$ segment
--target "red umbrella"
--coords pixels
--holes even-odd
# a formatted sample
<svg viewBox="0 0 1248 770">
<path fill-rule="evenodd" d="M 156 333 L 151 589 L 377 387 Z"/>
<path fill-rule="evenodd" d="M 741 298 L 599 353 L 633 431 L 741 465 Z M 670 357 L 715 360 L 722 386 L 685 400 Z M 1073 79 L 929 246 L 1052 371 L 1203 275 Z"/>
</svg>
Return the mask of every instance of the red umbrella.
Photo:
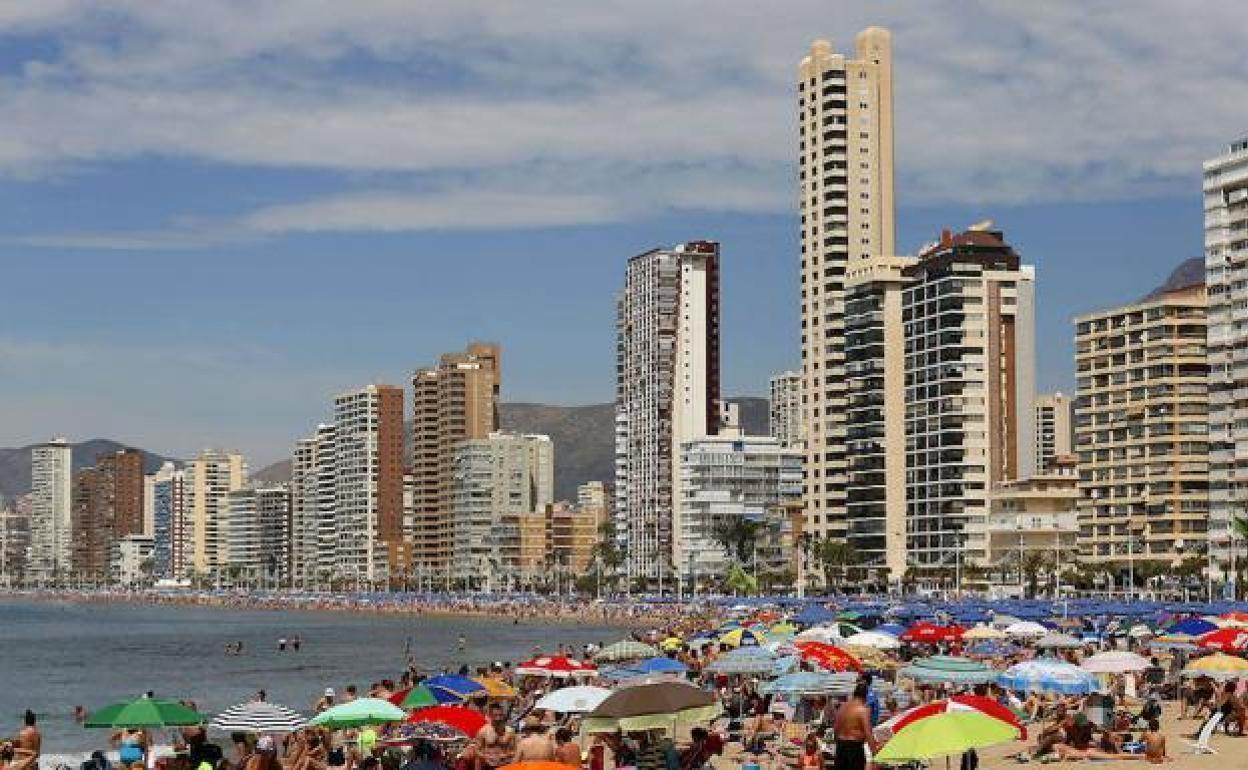
<svg viewBox="0 0 1248 770">
<path fill-rule="evenodd" d="M 900 637 L 902 641 L 926 643 L 933 643 L 960 640 L 965 630 L 958 626 L 943 626 L 926 622 L 920 622 L 907 629 Z"/>
<path fill-rule="evenodd" d="M 478 711 L 462 706 L 436 706 L 418 710 L 407 718 L 406 722 L 410 724 L 429 723 L 445 725 L 456 729 L 472 738 L 487 722 L 486 717 Z"/>
<path fill-rule="evenodd" d="M 1195 643 L 1202 648 L 1218 650 L 1225 652 L 1239 652 L 1248 648 L 1248 631 L 1234 628 L 1224 628 L 1204 634 L 1197 639 Z"/>
<path fill-rule="evenodd" d="M 1220 618 L 1227 620 L 1248 623 L 1248 612 L 1240 611 L 1232 611 L 1221 614 Z"/>
<path fill-rule="evenodd" d="M 1022 738 L 1027 738 L 1026 729 L 1014 712 L 992 699 L 984 696 L 970 695 L 958 695 L 945 700 L 941 700 L 913 708 L 884 723 L 894 733 L 915 721 L 951 711 L 973 710 L 1002 721 L 1018 729 Z"/>
<path fill-rule="evenodd" d="M 566 678 L 584 676 L 594 676 L 598 673 L 596 667 L 591 663 L 578 661 L 564 656 L 542 656 L 518 665 L 515 669 L 515 673 L 521 675 L 544 676 L 558 678 Z"/>
<path fill-rule="evenodd" d="M 855 656 L 840 648 L 823 642 L 813 641 L 799 641 L 794 646 L 800 653 L 802 658 L 815 663 L 828 670 L 841 672 L 853 670 L 859 672 L 863 670 L 861 661 Z"/>
</svg>

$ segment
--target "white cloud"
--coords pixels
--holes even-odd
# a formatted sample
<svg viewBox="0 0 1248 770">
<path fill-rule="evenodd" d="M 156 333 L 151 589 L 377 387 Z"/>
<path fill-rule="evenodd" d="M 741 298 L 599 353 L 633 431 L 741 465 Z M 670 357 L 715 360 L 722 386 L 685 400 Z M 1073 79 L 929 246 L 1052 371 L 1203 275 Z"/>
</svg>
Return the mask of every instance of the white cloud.
<svg viewBox="0 0 1248 770">
<path fill-rule="evenodd" d="M 873 22 L 893 27 L 896 54 L 899 199 L 904 203 L 1010 203 L 1081 199 L 1126 199 L 1196 190 L 1199 162 L 1245 129 L 1248 98 L 1248 19 L 1239 0 L 1186 5 L 1162 0 L 988 4 L 959 0 L 874 7 L 812 0 L 770 8 L 747 2 L 606 3 L 369 2 L 167 2 L 119 1 L 52 4 L 41 13 L 0 14 L 0 33 L 54 35 L 62 53 L 0 78 L 0 174 L 30 177 L 80 165 L 158 155 L 251 167 L 323 169 L 341 176 L 341 189 L 323 198 L 268 205 L 222 226 L 248 233 L 289 230 L 511 227 L 603 222 L 679 208 L 784 212 L 793 207 L 793 73 L 812 36 L 827 36 L 846 51 L 856 30 Z M 174 226 L 171 232 L 117 233 L 117 244 L 196 244 L 218 236 L 207 230 Z M 106 244 L 109 233 L 63 236 Z"/>
</svg>

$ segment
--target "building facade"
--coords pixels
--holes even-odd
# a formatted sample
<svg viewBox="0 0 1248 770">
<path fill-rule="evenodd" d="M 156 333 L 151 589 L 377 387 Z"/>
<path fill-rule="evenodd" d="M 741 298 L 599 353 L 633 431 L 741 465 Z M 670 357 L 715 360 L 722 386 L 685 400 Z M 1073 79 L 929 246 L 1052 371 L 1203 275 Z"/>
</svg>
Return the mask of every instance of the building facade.
<svg viewBox="0 0 1248 770">
<path fill-rule="evenodd" d="M 1035 424 L 1034 428 L 1035 444 L 1035 467 L 1038 473 L 1050 473 L 1055 469 L 1059 460 L 1074 455 L 1072 425 L 1074 405 L 1072 399 L 1060 392 L 1055 393 L 1037 395 L 1035 403 Z"/>
<path fill-rule="evenodd" d="M 793 371 L 786 371 L 770 377 L 769 388 L 769 434 L 788 446 L 800 446 L 803 439 L 802 375 Z"/>
<path fill-rule="evenodd" d="M 31 539 L 28 566 L 30 579 L 37 582 L 46 582 L 68 575 L 72 565 L 72 448 L 66 439 L 59 438 L 32 448 L 32 458 L 30 535 Z"/>
<path fill-rule="evenodd" d="M 956 235 L 944 230 L 939 242 L 922 251 L 917 262 L 903 271 L 910 280 L 901 294 L 905 342 L 905 420 L 907 560 L 910 568 L 954 568 L 958 559 L 983 562 L 987 548 L 979 526 L 987 518 L 990 489 L 1005 481 L 1034 475 L 1034 267 L 1024 264 L 1000 232 L 981 226 Z"/>
<path fill-rule="evenodd" d="M 241 454 L 215 450 L 205 450 L 184 467 L 184 517 L 181 548 L 186 573 L 177 577 L 199 576 L 212 577 L 226 564 L 226 553 L 228 534 L 228 493 L 243 487 L 247 481 L 247 465 Z"/>
<path fill-rule="evenodd" d="M 800 64 L 798 76 L 799 167 L 801 248 L 801 342 L 804 403 L 803 428 L 806 450 L 804 499 L 807 531 L 814 536 L 844 537 L 847 533 L 848 403 L 845 343 L 847 314 L 845 277 L 855 262 L 894 254 L 893 146 L 893 107 L 891 37 L 889 31 L 872 26 L 857 35 L 852 58 L 835 52 L 828 41 L 816 41 Z"/>
<path fill-rule="evenodd" d="M 228 496 L 228 525 L 227 561 L 234 578 L 250 585 L 271 588 L 289 586 L 291 577 L 292 505 L 291 489 L 286 484 L 268 486 L 248 487 L 230 492 Z"/>
<path fill-rule="evenodd" d="M 1164 293 L 1136 304 L 1081 315 L 1076 318 L 1076 408 L 1075 439 L 1082 497 L 1079 512 L 1081 558 L 1089 562 L 1122 566 L 1135 559 L 1171 563 L 1178 554 L 1195 552 L 1206 545 L 1209 520 L 1209 387 L 1207 345 L 1207 302 L 1203 284 Z"/>
<path fill-rule="evenodd" d="M 1210 538 L 1215 573 L 1226 574 L 1234 558 L 1243 559 L 1244 543 L 1234 541 L 1232 519 L 1248 517 L 1248 136 L 1230 145 L 1226 152 L 1204 163 L 1204 237 L 1206 278 L 1208 289 L 1208 360 L 1210 368 L 1209 416 L 1210 442 Z"/>
<path fill-rule="evenodd" d="M 679 449 L 681 442 L 716 433 L 720 416 L 719 325 L 719 246 L 711 241 L 695 241 L 667 249 L 654 249 L 629 259 L 624 288 L 617 300 L 616 486 L 616 534 L 625 551 L 628 576 L 662 580 L 683 558 L 680 541 L 674 534 L 680 530 Z"/>
<path fill-rule="evenodd" d="M 446 576 L 451 566 L 452 542 L 451 520 L 452 462 L 457 445 L 464 440 L 485 438 L 499 429 L 498 408 L 501 384 L 501 347 L 495 343 L 473 342 L 464 351 L 444 354 L 435 366 L 417 370 L 412 377 L 413 410 L 412 446 L 409 470 L 411 477 L 411 507 L 409 512 L 413 568 L 419 574 Z"/>
<path fill-rule="evenodd" d="M 402 529 L 403 511 L 404 401 L 402 388 L 388 385 L 368 385 L 363 388 L 336 396 L 334 402 L 334 462 L 336 542 L 335 568 L 343 577 L 376 581 L 407 573 L 410 565 L 401 562 L 406 553 Z"/>
<path fill-rule="evenodd" d="M 1078 506 L 1080 494 L 1075 466 L 1072 457 L 1055 463 L 1050 471 L 1024 479 L 1005 481 L 993 487 L 987 520 L 981 524 L 986 544 L 983 566 L 988 569 L 994 583 L 1005 585 L 1016 583 L 1023 594 L 1032 575 L 1050 577 L 1058 574 L 1077 560 L 1079 539 Z"/>
<path fill-rule="evenodd" d="M 143 456 L 138 450 L 126 449 L 97 458 L 95 467 L 81 470 L 74 475 L 72 508 L 73 558 L 74 569 L 79 575 L 98 583 L 108 582 L 113 572 L 113 562 L 118 542 L 125 537 L 143 534 L 144 514 L 144 489 Z"/>
<path fill-rule="evenodd" d="M 158 579 L 171 579 L 185 574 L 185 556 L 181 549 L 184 543 L 183 533 L 185 524 L 184 492 L 185 476 L 172 462 L 165 462 L 159 470 L 151 476 L 152 540 L 153 576 Z"/>
</svg>

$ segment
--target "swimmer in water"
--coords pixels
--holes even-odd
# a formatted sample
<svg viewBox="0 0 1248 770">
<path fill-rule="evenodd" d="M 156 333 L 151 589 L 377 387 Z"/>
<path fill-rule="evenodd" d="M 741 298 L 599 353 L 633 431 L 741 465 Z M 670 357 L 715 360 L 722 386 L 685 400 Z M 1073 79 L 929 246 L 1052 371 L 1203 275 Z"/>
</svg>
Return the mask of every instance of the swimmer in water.
<svg viewBox="0 0 1248 770">
<path fill-rule="evenodd" d="M 459 635 L 457 643 L 459 652 L 463 652 L 466 648 L 466 639 L 464 635 Z"/>
</svg>

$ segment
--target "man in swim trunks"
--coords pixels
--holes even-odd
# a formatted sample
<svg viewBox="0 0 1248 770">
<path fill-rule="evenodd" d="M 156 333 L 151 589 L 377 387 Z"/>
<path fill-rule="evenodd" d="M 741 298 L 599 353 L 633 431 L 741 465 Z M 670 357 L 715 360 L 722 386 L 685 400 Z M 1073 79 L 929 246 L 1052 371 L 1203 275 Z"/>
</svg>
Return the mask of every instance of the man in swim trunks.
<svg viewBox="0 0 1248 770">
<path fill-rule="evenodd" d="M 873 737 L 870 716 L 870 710 L 867 702 L 870 684 L 865 681 L 859 681 L 850 700 L 838 710 L 834 724 L 835 748 L 834 770 L 866 770 L 866 747 L 870 747 L 873 753 L 878 747 Z"/>
</svg>

